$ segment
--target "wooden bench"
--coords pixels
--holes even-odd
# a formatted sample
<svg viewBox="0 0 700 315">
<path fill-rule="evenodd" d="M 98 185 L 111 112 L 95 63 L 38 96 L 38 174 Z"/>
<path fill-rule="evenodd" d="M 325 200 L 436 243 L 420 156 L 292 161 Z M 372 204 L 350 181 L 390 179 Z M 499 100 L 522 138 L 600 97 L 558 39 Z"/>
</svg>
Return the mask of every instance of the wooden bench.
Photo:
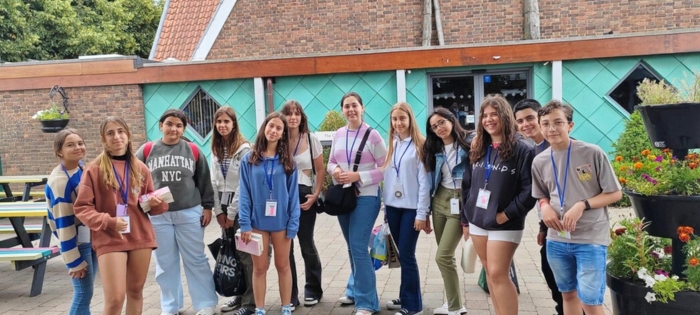
<svg viewBox="0 0 700 315">
<path fill-rule="evenodd" d="M 34 191 L 30 192 L 29 196 L 33 198 L 43 198 L 46 196 L 45 195 L 44 191 Z M 23 194 L 21 193 L 13 193 L 13 197 L 18 198 L 21 200 L 23 196 Z M 0 198 L 7 198 L 6 194 L 4 191 L 0 191 Z"/>
<path fill-rule="evenodd" d="M 39 224 L 25 224 L 24 227 L 27 232 L 31 234 L 38 234 L 42 233 L 43 227 L 43 225 Z M 0 234 L 14 234 L 15 232 L 14 227 L 11 225 L 0 225 Z"/>
<path fill-rule="evenodd" d="M 51 235 L 47 220 L 48 220 L 47 204 L 40 202 L 0 202 L 0 218 L 9 218 L 11 225 L 0 226 L 0 233 L 16 233 L 15 237 L 0 241 L 0 257 L 0 261 L 10 261 L 15 270 L 20 270 L 31 267 L 34 269 L 33 278 L 30 292 L 30 296 L 32 297 L 40 294 L 42 290 L 47 260 L 59 255 L 59 249 L 56 247 L 49 247 Z M 28 217 L 35 217 L 43 219 L 42 224 L 38 225 L 34 224 L 24 224 L 24 219 Z M 38 247 L 33 246 L 32 241 L 37 239 L 38 236 L 39 242 Z"/>
</svg>

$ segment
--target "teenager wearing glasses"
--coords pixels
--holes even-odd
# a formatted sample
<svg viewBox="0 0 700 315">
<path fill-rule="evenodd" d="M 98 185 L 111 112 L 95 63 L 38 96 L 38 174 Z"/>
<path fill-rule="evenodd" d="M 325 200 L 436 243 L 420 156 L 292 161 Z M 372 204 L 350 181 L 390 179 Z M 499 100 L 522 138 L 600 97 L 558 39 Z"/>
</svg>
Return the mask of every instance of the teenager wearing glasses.
<svg viewBox="0 0 700 315">
<path fill-rule="evenodd" d="M 470 148 L 468 137 L 470 133 L 462 128 L 453 114 L 448 110 L 443 108 L 436 108 L 428 118 L 426 127 L 427 135 L 423 148 L 422 159 L 427 172 L 432 172 L 431 177 L 432 217 L 438 249 L 436 255 L 436 262 L 439 268 L 443 279 L 447 301 L 443 306 L 434 310 L 433 314 L 457 315 L 467 312 L 462 304 L 456 263 L 454 254 L 463 231 L 460 222 L 460 216 L 462 177 L 468 162 L 467 155 Z"/>
</svg>

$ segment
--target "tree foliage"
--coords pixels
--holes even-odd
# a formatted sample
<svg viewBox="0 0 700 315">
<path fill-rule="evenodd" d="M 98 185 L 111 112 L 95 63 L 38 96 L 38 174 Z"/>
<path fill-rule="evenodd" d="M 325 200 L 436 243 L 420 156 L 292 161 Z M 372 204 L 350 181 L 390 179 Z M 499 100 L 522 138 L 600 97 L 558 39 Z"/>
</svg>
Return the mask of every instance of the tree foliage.
<svg viewBox="0 0 700 315">
<path fill-rule="evenodd" d="M 72 59 L 82 55 L 109 54 L 113 53 L 148 57 L 158 25 L 162 7 L 154 4 L 152 0 L 0 0 L 0 60 L 13 62 L 31 60 Z"/>
</svg>

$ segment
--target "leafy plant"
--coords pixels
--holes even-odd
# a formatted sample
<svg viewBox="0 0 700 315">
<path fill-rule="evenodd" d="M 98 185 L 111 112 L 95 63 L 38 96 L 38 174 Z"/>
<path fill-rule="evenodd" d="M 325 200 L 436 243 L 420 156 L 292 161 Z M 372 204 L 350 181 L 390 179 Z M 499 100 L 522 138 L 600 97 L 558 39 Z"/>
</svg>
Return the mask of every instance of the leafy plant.
<svg viewBox="0 0 700 315">
<path fill-rule="evenodd" d="M 347 124 L 343 116 L 337 111 L 331 110 L 326 115 L 323 121 L 319 127 L 318 131 L 335 131 Z M 325 195 L 326 190 L 332 183 L 332 179 L 330 174 L 326 173 L 323 184 L 323 188 L 322 190 Z M 323 153 L 324 167 L 327 170 L 327 162 L 329 158 L 330 151 L 330 147 L 324 147 Z"/>
<path fill-rule="evenodd" d="M 678 89 L 667 83 L 663 80 L 656 82 L 646 78 L 637 86 L 637 95 L 642 101 L 641 105 L 655 105 L 672 104 L 686 102 L 700 102 L 700 72 L 694 71 L 692 83 L 687 83 L 687 77 L 681 81 L 681 89 Z"/>
<path fill-rule="evenodd" d="M 700 153 L 691 153 L 683 157 L 674 157 L 668 148 L 656 154 L 649 150 L 642 150 L 638 156 L 627 159 L 621 156 L 617 156 L 612 164 L 614 170 L 622 186 L 627 189 L 643 195 L 684 195 L 689 196 L 700 195 Z"/>
<path fill-rule="evenodd" d="M 69 115 L 65 110 L 61 110 L 52 100 L 51 105 L 48 109 L 40 110 L 34 115 L 33 114 L 32 119 L 46 120 L 69 119 Z"/>
</svg>

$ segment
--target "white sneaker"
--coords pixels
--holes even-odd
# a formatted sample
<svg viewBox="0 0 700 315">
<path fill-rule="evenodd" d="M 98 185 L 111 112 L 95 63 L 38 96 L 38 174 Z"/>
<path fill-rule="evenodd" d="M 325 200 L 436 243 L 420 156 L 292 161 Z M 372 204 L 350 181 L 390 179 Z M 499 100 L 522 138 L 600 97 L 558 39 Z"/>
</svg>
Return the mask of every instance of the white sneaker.
<svg viewBox="0 0 700 315">
<path fill-rule="evenodd" d="M 460 311 L 448 311 L 448 315 L 460 315 Z"/>
<path fill-rule="evenodd" d="M 438 315 L 458 315 L 467 313 L 467 310 L 463 305 L 459 311 L 456 311 L 450 312 L 448 308 L 448 304 L 444 302 L 443 306 L 438 308 L 434 309 L 433 314 Z M 458 312 L 454 314 L 453 313 L 453 312 Z"/>
<path fill-rule="evenodd" d="M 347 304 L 345 305 L 355 304 L 354 298 L 353 300 L 352 298 L 345 296 L 343 296 L 338 299 L 338 301 L 342 304 Z"/>
<path fill-rule="evenodd" d="M 216 309 L 214 306 L 210 306 L 202 309 L 197 312 L 196 315 L 213 315 L 216 313 Z"/>
<path fill-rule="evenodd" d="M 163 312 L 159 315 L 177 315 L 180 313 L 171 313 L 167 312 Z"/>
</svg>

